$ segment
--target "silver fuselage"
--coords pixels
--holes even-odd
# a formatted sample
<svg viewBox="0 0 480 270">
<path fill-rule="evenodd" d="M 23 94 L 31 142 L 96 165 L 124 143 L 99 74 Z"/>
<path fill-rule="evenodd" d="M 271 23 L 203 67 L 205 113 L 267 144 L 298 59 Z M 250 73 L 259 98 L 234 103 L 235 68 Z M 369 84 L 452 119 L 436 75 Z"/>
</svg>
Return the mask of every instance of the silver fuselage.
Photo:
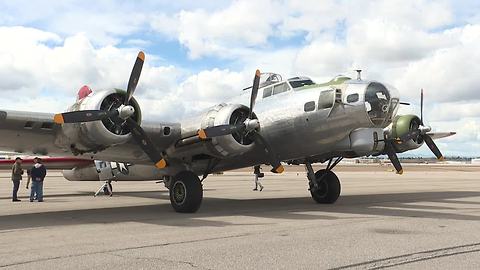
<svg viewBox="0 0 480 270">
<path fill-rule="evenodd" d="M 388 93 L 379 112 L 383 117 L 373 117 L 373 102 L 368 102 L 367 87 L 378 82 L 357 80 L 346 80 L 339 83 L 327 84 L 295 89 L 289 85 L 289 90 L 263 98 L 264 88 L 260 88 L 254 111 L 260 123 L 260 132 L 275 151 L 280 160 L 294 163 L 306 160 L 313 162 L 322 162 L 330 158 L 339 156 L 353 157 L 378 154 L 384 149 L 381 141 L 384 137 L 383 129 L 389 125 L 398 108 L 398 93 L 393 87 L 383 87 Z M 132 163 L 142 165 L 150 165 L 149 159 L 127 134 L 117 143 L 80 154 L 72 151 L 73 141 L 82 142 L 86 139 L 96 138 L 108 139 L 108 137 L 99 137 L 94 134 L 88 134 L 88 127 L 98 127 L 100 123 L 51 125 L 54 114 L 6 111 L 0 113 L 1 150 L 56 156 L 74 156 L 90 159 Z M 221 171 L 246 167 L 266 163 L 265 156 L 260 147 L 253 143 L 246 146 L 236 145 L 231 134 L 211 141 L 198 141 L 178 148 L 178 142 L 184 138 L 194 136 L 198 130 L 215 124 L 222 117 L 228 120 L 228 115 L 215 118 L 208 118 L 216 113 L 215 108 L 208 108 L 203 114 L 175 123 L 167 124 L 161 121 L 143 122 L 142 126 L 157 146 L 166 156 L 169 164 L 167 168 L 156 171 L 153 175 L 172 175 L 184 169 L 192 170 L 199 174 L 203 174 L 209 165 L 209 159 L 197 159 L 198 156 L 207 155 L 217 158 L 217 163 L 210 172 Z M 250 90 L 245 90 L 242 94 L 217 108 L 231 104 L 238 106 L 249 106 Z M 145 178 L 152 178 L 150 169 L 145 169 Z M 33 124 L 30 128 L 23 119 L 33 119 Z M 330 97 L 332 98 L 330 107 L 324 107 Z M 96 109 L 81 104 L 81 109 Z M 169 134 L 165 133 L 165 127 L 169 128 Z M 106 95 L 100 91 L 95 95 Z M 94 139 L 100 144 L 104 141 Z M 220 152 L 213 153 L 214 148 Z M 235 152 L 237 148 L 242 150 Z"/>
</svg>

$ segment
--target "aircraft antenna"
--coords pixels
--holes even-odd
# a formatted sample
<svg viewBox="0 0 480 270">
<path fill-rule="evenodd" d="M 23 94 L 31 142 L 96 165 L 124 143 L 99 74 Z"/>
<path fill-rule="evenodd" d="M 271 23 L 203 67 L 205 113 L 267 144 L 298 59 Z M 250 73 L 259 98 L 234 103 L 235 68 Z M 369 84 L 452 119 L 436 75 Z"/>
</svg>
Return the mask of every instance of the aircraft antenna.
<svg viewBox="0 0 480 270">
<path fill-rule="evenodd" d="M 355 70 L 357 73 L 357 80 L 359 80 L 360 82 L 361 78 L 361 74 L 362 70 L 360 69 Z"/>
</svg>

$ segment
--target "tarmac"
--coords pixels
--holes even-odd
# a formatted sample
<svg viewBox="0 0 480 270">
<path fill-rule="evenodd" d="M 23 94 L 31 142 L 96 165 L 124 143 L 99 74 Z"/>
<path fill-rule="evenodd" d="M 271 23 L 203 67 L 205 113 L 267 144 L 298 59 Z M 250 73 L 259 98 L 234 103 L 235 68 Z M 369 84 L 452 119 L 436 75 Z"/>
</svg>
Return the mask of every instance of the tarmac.
<svg viewBox="0 0 480 270">
<path fill-rule="evenodd" d="M 20 192 L 22 202 L 11 203 L 11 184 L 9 171 L 0 171 L 0 269 L 246 269 L 480 269 L 480 166 L 406 165 L 404 175 L 395 175 L 389 166 L 371 165 L 358 166 L 338 166 L 335 170 L 342 183 L 342 195 L 334 205 L 322 205 L 314 203 L 307 189 L 307 181 L 302 167 L 288 167 L 286 173 L 280 175 L 266 174 L 262 181 L 266 188 L 262 192 L 252 191 L 253 177 L 250 171 L 236 171 L 208 177 L 204 182 L 204 200 L 199 212 L 192 214 L 180 214 L 172 211 L 165 186 L 152 182 L 118 182 L 113 184 L 114 196 L 93 197 L 93 193 L 100 186 L 100 182 L 69 182 L 57 171 L 50 171 L 45 182 L 45 199 L 43 203 L 29 202 L 23 180 Z"/>
</svg>

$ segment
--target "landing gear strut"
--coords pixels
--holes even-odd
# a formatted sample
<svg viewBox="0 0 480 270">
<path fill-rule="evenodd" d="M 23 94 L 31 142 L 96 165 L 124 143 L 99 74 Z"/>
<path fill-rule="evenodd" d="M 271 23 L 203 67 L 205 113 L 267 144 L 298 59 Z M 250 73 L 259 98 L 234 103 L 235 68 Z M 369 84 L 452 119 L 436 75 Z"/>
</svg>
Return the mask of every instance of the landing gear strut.
<svg viewBox="0 0 480 270">
<path fill-rule="evenodd" d="M 113 194 L 113 189 L 112 187 L 111 180 L 106 180 L 100 188 L 95 192 L 94 197 L 98 196 L 99 193 L 103 191 L 104 195 L 107 195 L 111 197 Z"/>
<path fill-rule="evenodd" d="M 340 182 L 337 176 L 331 171 L 344 157 L 339 157 L 332 163 L 333 159 L 330 159 L 326 169 L 321 169 L 314 173 L 312 166 L 310 162 L 306 162 L 305 166 L 307 173 L 307 177 L 309 180 L 309 188 L 312 198 L 318 203 L 326 203 L 330 204 L 335 202 L 338 198 L 341 191 L 341 187 Z"/>
<path fill-rule="evenodd" d="M 177 174 L 170 182 L 170 200 L 172 206 L 176 212 L 185 213 L 193 213 L 197 211 L 200 207 L 203 196 L 203 188 L 199 178 L 197 175 L 190 171 L 184 171 Z"/>
</svg>

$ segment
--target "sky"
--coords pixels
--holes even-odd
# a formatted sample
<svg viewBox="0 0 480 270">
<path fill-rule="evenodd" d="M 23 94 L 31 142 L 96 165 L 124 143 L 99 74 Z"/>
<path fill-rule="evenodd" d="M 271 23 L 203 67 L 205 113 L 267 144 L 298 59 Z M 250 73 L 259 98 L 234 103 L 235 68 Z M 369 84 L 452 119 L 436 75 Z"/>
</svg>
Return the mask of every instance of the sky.
<svg viewBox="0 0 480 270">
<path fill-rule="evenodd" d="M 354 69 L 363 69 L 362 78 L 389 83 L 399 89 L 402 101 L 411 102 L 412 106 L 403 106 L 400 113 L 419 113 L 420 88 L 424 89 L 425 97 L 424 120 L 435 131 L 456 131 L 457 135 L 436 142 L 446 156 L 480 156 L 480 14 L 480 1 L 429 1 L 425 0 L 347 1 L 310 0 L 294 1 L 255 0 L 249 1 L 90 1 L 0 0 L 0 108 L 44 112 L 61 112 L 74 103 L 77 91 L 85 84 L 95 90 L 114 88 L 125 88 L 137 53 L 142 49 L 146 54 L 146 61 L 135 96 L 141 105 L 143 117 L 166 122 L 175 121 L 237 95 L 251 82 L 255 69 L 279 73 L 286 77 L 306 75 L 321 83 L 341 74 L 355 77 Z M 413 155 L 431 155 L 427 146 L 409 153 Z"/>
</svg>

